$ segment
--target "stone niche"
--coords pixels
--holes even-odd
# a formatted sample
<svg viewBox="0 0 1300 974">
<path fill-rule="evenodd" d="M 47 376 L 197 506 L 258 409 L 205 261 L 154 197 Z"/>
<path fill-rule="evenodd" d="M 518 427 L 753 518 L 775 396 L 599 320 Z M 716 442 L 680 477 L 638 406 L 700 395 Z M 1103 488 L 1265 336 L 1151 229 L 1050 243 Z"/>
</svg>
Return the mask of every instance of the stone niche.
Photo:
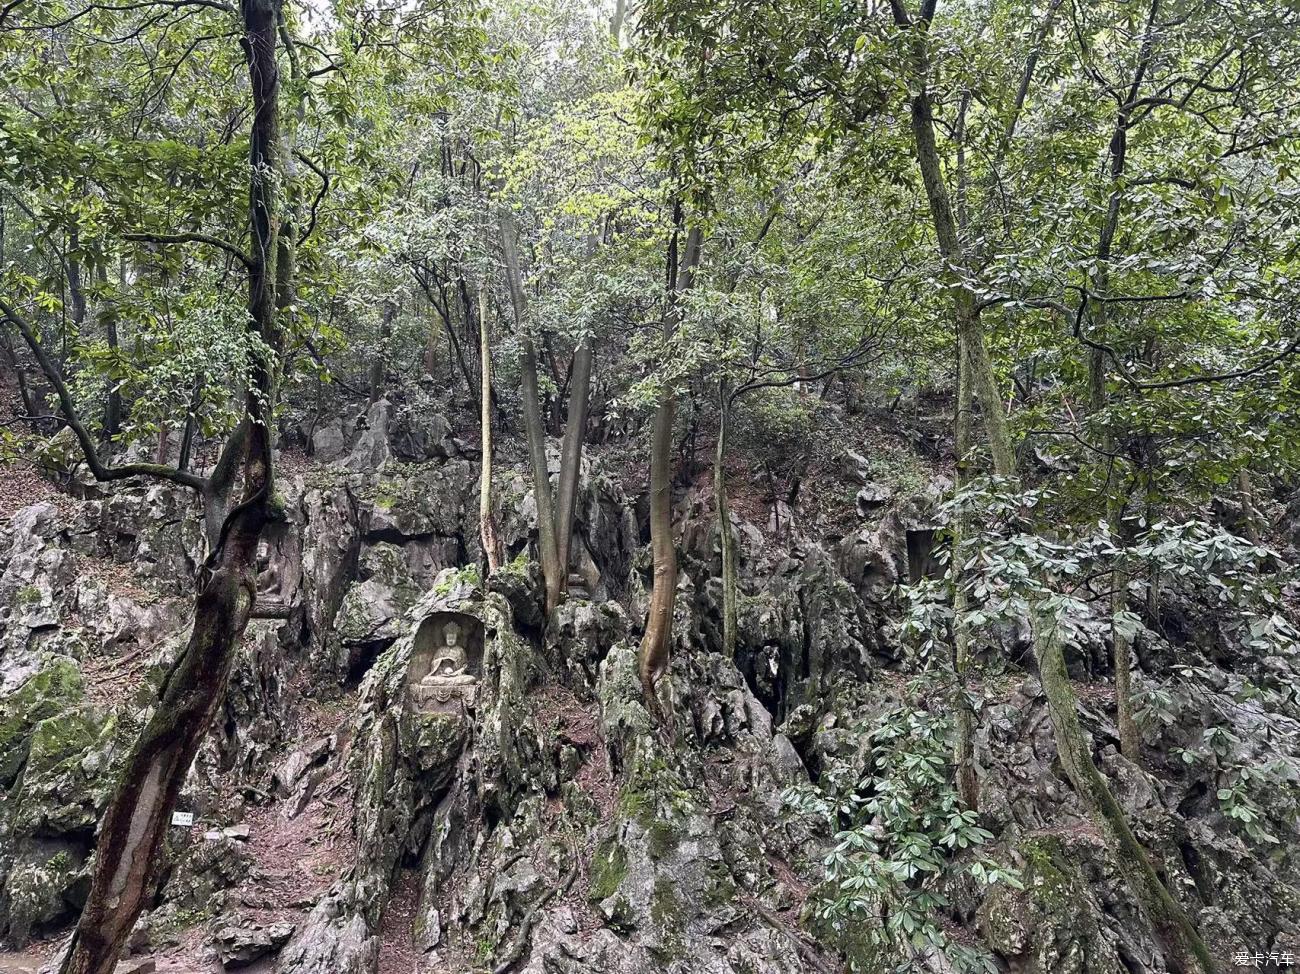
<svg viewBox="0 0 1300 974">
<path fill-rule="evenodd" d="M 906 542 L 909 583 L 914 585 L 925 579 L 935 579 L 942 578 L 945 572 L 945 568 L 938 556 L 936 536 L 937 532 L 933 527 L 906 530 Z"/>
<path fill-rule="evenodd" d="M 257 617 L 286 618 L 297 603 L 302 579 L 301 546 L 297 532 L 292 525 L 285 523 L 273 523 L 265 526 L 257 554 Z"/>
<path fill-rule="evenodd" d="M 484 632 L 481 622 L 473 616 L 460 613 L 442 612 L 425 617 L 415 635 L 407 677 L 409 700 L 417 711 L 425 713 L 464 713 L 474 706 L 481 674 Z"/>
</svg>

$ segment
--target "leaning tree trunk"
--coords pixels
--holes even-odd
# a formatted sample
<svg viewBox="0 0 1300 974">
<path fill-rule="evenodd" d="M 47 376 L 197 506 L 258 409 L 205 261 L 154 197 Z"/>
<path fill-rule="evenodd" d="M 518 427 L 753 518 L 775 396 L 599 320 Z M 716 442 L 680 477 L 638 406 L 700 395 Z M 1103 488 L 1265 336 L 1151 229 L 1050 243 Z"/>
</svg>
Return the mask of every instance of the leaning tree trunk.
<svg viewBox="0 0 1300 974">
<path fill-rule="evenodd" d="M 492 454 L 493 450 L 491 388 L 491 355 L 486 286 L 480 286 L 478 297 L 478 312 L 480 335 L 481 378 L 480 389 L 481 447 L 480 504 L 480 536 L 489 572 L 497 570 L 503 562 L 503 551 L 494 515 L 492 495 Z"/>
<path fill-rule="evenodd" d="M 70 946 L 62 974 L 111 974 L 136 921 L 152 895 L 155 864 L 174 808 L 190 766 L 224 692 L 238 642 L 252 607 L 256 540 L 249 546 L 250 531 L 244 530 L 241 538 L 228 538 L 225 553 L 196 598 L 192 638 L 170 674 L 152 716 L 132 750 L 100 826 L 91 891 Z"/>
<path fill-rule="evenodd" d="M 677 396 L 670 382 L 665 383 L 654 418 L 650 466 L 650 523 L 653 575 L 649 613 L 639 655 L 639 673 L 646 702 L 666 732 L 671 736 L 672 725 L 656 694 L 656 684 L 668 667 L 677 574 L 676 554 L 672 536 L 671 449 Z M 674 335 L 680 314 L 680 296 L 690 289 L 699 257 L 702 234 L 697 227 L 688 232 L 685 252 L 678 266 L 676 232 L 669 246 L 668 299 L 664 322 L 665 339 Z"/>
<path fill-rule="evenodd" d="M 526 325 L 526 297 L 518 254 L 514 221 L 503 211 L 500 222 L 504 260 L 515 318 L 521 345 L 521 381 L 525 430 L 537 509 L 539 553 L 546 593 L 546 609 L 548 618 L 561 598 L 563 566 L 559 563 L 555 531 L 554 509 L 546 453 L 546 433 L 539 398 L 538 363 L 536 350 Z"/>
<path fill-rule="evenodd" d="M 1095 764 L 1077 715 L 1077 699 L 1066 673 L 1062 647 L 1054 628 L 1044 629 L 1044 620 L 1031 619 L 1035 652 L 1061 759 L 1070 780 L 1091 816 L 1112 840 L 1110 844 L 1172 961 L 1183 965 L 1179 970 L 1193 972 L 1197 963 L 1206 974 L 1215 974 L 1215 967 L 1199 935 L 1159 879 L 1125 821 L 1123 813 Z M 915 94 L 909 99 L 914 145 L 942 258 L 957 278 L 950 287 L 959 336 L 966 342 L 966 360 L 982 410 L 996 475 L 1007 478 L 1015 477 L 1014 455 L 981 325 L 976 294 L 972 289 L 946 186 L 943 180 L 928 89 L 928 20 L 912 21 L 902 0 L 890 0 L 898 26 L 911 29 Z"/>
<path fill-rule="evenodd" d="M 157 705 L 128 757 L 100 825 L 89 896 L 61 968 L 63 974 L 111 974 L 132 929 L 151 896 L 158 855 L 189 768 L 223 696 L 240 639 L 255 602 L 255 561 L 261 531 L 273 512 L 273 476 L 270 426 L 279 342 L 275 314 L 275 269 L 279 159 L 277 154 L 279 77 L 276 56 L 277 9 L 273 0 L 244 0 L 242 11 L 254 109 L 250 143 L 250 216 L 254 245 L 249 266 L 249 326 L 273 352 L 254 361 L 246 407 L 248 422 L 244 498 L 226 519 L 216 545 L 200 571 L 191 639 L 164 682 Z"/>
<path fill-rule="evenodd" d="M 730 421 L 730 387 L 726 378 L 719 381 L 719 427 L 715 450 L 713 486 L 720 547 L 722 594 L 723 652 L 728 660 L 734 657 L 737 642 L 738 586 L 735 543 L 730 516 L 725 469 L 725 460 Z"/>
<path fill-rule="evenodd" d="M 1056 620 L 1036 619 L 1034 627 L 1034 649 L 1061 762 L 1077 793 L 1107 836 L 1118 863 L 1164 948 L 1167 965 L 1178 974 L 1214 974 L 1218 970 L 1204 942 L 1157 874 L 1128 825 L 1123 812 L 1093 760 L 1090 743 L 1078 719 L 1076 696 L 1070 683 Z"/>
<path fill-rule="evenodd" d="M 570 560 L 574 515 L 590 396 L 590 382 L 593 363 L 593 347 L 590 335 L 583 337 L 575 349 L 565 432 L 562 449 L 557 491 L 555 535 L 560 576 L 560 597 L 566 592 Z"/>
</svg>

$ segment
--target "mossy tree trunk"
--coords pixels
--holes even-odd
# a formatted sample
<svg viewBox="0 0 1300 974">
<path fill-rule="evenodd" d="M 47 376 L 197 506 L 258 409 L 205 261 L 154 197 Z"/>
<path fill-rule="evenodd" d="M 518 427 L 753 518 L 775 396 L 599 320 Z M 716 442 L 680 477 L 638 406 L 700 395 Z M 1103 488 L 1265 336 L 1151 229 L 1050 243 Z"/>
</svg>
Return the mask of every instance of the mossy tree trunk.
<svg viewBox="0 0 1300 974">
<path fill-rule="evenodd" d="M 725 463 L 732 402 L 730 383 L 724 378 L 719 381 L 718 393 L 719 403 L 719 425 L 715 449 L 713 485 L 721 561 L 723 640 L 723 653 L 728 658 L 734 657 L 737 641 L 738 595 L 737 561 L 735 543 L 729 508 Z"/>
<path fill-rule="evenodd" d="M 1213 961 L 1191 923 L 1160 880 L 1125 821 L 1124 815 L 1092 758 L 1090 745 L 1078 720 L 1076 696 L 1067 676 L 1062 647 L 1053 620 L 1031 619 L 1035 654 L 1052 721 L 1057 747 L 1066 773 L 1089 813 L 1110 839 L 1111 848 L 1161 941 L 1175 971 L 1215 973 Z M 890 0 L 897 26 L 910 32 L 913 78 L 910 104 L 915 153 L 927 195 L 940 252 L 954 283 L 950 287 L 959 339 L 964 343 L 963 366 L 968 366 L 975 396 L 979 400 L 995 473 L 1006 478 L 1015 477 L 1014 455 L 980 321 L 978 299 L 967 278 L 969 274 L 942 173 L 928 88 L 929 67 L 928 30 L 935 3 L 925 0 L 920 17 L 912 18 L 902 0 Z"/>
<path fill-rule="evenodd" d="M 280 340 L 276 318 L 276 266 L 279 195 L 277 27 L 279 12 L 276 0 L 244 0 L 241 8 L 254 111 L 250 137 L 250 218 L 254 247 L 247 260 L 249 326 L 273 352 L 254 361 L 246 402 L 247 424 L 243 499 L 225 519 L 215 547 L 201 569 L 190 640 L 165 680 L 157 705 L 130 753 L 101 822 L 89 896 L 61 968 L 63 974 L 111 974 L 128 937 L 153 891 L 153 874 L 170 819 L 198 747 L 223 696 L 242 634 L 255 604 L 255 555 L 264 525 L 274 516 L 271 407 L 274 402 Z"/>
<path fill-rule="evenodd" d="M 556 518 L 555 531 L 559 569 L 563 576 L 561 580 L 561 593 L 566 592 L 570 561 L 574 517 L 590 398 L 590 386 L 594 355 L 591 335 L 586 335 L 579 342 L 574 353 L 565 431 L 562 445 L 561 464 L 557 487 Z"/>
<path fill-rule="evenodd" d="M 517 231 L 513 218 L 503 211 L 500 221 L 501 237 L 506 274 L 521 348 L 521 369 L 522 405 L 530 468 L 533 480 L 537 513 L 539 557 L 545 585 L 547 617 L 560 601 L 565 579 L 558 557 L 555 530 L 554 507 L 546 454 L 546 433 L 539 395 L 538 362 L 536 348 L 527 324 L 527 300 L 518 252 Z"/>
<path fill-rule="evenodd" d="M 1113 853 L 1132 890 L 1136 894 L 1165 951 L 1165 959 L 1171 970 L 1183 974 L 1215 974 L 1218 967 L 1191 922 L 1157 875 L 1146 854 L 1129 827 L 1122 810 L 1093 760 L 1090 742 L 1078 719 L 1076 698 L 1070 683 L 1056 620 L 1037 617 L 1034 627 L 1035 654 L 1053 725 L 1058 754 L 1069 779 L 1109 841 Z"/>
<path fill-rule="evenodd" d="M 573 370 L 556 492 L 552 491 L 546 456 L 546 426 L 539 393 L 538 356 L 533 337 L 526 327 L 527 301 L 518 249 L 517 229 L 509 213 L 503 213 L 500 222 L 504 261 L 521 347 L 521 379 L 524 420 L 531 472 L 536 496 L 539 556 L 545 585 L 547 618 L 564 598 L 567 588 L 573 521 L 589 405 L 594 350 L 591 336 L 586 336 L 578 342 L 574 355 Z"/>
</svg>

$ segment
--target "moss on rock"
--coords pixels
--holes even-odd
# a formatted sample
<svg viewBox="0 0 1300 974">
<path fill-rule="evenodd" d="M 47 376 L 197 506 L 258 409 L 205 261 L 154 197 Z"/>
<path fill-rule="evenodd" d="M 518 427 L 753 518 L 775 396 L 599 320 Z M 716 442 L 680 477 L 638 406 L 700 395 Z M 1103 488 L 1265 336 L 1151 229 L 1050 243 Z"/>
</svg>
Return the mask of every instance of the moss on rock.
<svg viewBox="0 0 1300 974">
<path fill-rule="evenodd" d="M 80 673 L 72 660 L 60 657 L 34 675 L 0 704 L 0 788 L 12 784 L 27 760 L 33 733 L 42 722 L 76 707 L 83 698 L 83 687 Z"/>
</svg>

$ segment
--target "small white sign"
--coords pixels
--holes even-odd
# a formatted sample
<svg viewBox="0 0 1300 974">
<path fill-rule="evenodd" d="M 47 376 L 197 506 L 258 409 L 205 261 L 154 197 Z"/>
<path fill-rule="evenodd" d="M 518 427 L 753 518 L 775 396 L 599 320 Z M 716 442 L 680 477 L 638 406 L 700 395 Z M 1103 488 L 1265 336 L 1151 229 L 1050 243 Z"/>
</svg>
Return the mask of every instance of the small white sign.
<svg viewBox="0 0 1300 974">
<path fill-rule="evenodd" d="M 189 812 L 176 811 L 172 813 L 171 824 L 175 826 L 191 827 L 194 823 L 194 812 Z"/>
</svg>

